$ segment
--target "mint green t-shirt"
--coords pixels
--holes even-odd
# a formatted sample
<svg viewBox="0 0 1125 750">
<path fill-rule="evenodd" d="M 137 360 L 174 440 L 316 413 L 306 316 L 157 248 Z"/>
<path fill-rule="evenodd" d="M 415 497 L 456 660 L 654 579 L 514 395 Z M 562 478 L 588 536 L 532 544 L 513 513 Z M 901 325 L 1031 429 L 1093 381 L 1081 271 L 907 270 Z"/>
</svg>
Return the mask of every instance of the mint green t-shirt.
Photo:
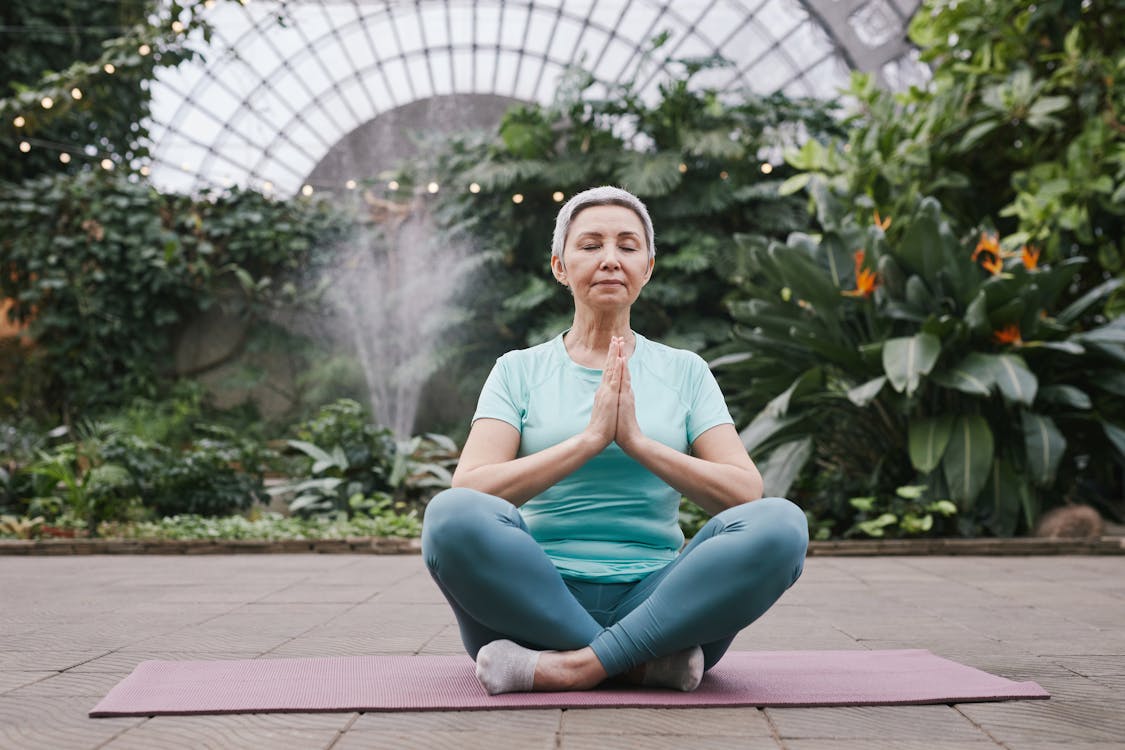
<svg viewBox="0 0 1125 750">
<path fill-rule="evenodd" d="M 672 562 L 685 540 L 678 524 L 679 493 L 613 443 L 569 476 L 523 504 L 520 510 L 533 536 L 565 578 L 603 582 L 636 581 Z M 485 383 L 473 419 L 495 418 L 513 425 L 521 434 L 519 456 L 534 454 L 581 432 L 588 424 L 602 371 L 583 367 L 570 358 L 560 335 L 546 343 L 501 355 Z M 627 360 L 640 426 L 645 435 L 686 454 L 697 437 L 715 425 L 733 423 L 720 390 L 705 361 L 696 354 L 652 342 L 637 334 L 634 354 Z"/>
</svg>

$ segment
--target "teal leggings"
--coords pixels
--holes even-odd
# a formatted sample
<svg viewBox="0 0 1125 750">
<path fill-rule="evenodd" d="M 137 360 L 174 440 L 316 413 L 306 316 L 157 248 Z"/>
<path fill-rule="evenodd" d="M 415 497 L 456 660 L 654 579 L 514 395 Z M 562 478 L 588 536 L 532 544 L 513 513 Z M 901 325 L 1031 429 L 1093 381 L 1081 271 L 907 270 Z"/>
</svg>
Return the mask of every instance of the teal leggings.
<svg viewBox="0 0 1125 750">
<path fill-rule="evenodd" d="M 474 659 L 481 646 L 504 637 L 534 650 L 573 650 L 590 646 L 609 675 L 622 674 L 638 664 L 697 645 L 703 648 L 706 670 L 719 661 L 738 632 L 761 616 L 801 575 L 808 542 L 807 521 L 802 511 L 787 499 L 767 498 L 730 508 L 712 518 L 671 564 L 637 582 L 599 583 L 564 579 L 531 535 L 518 509 L 504 499 L 461 487 L 437 494 L 426 508 L 421 546 L 427 567 L 454 610 L 466 650 Z"/>
</svg>

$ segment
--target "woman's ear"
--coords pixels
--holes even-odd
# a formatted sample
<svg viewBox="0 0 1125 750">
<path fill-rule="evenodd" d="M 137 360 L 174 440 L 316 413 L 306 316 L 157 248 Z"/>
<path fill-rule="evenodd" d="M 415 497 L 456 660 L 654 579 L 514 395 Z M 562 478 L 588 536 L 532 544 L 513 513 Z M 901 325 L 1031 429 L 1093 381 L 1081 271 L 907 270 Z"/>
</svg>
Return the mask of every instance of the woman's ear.
<svg viewBox="0 0 1125 750">
<path fill-rule="evenodd" d="M 644 280 L 646 284 L 650 279 L 654 268 L 655 262 L 655 257 L 649 258 L 648 268 L 645 275 Z"/>
<path fill-rule="evenodd" d="M 568 286 L 566 270 L 563 262 L 561 256 L 557 255 L 552 255 L 551 260 L 551 266 L 553 274 L 557 281 L 564 286 Z"/>
</svg>

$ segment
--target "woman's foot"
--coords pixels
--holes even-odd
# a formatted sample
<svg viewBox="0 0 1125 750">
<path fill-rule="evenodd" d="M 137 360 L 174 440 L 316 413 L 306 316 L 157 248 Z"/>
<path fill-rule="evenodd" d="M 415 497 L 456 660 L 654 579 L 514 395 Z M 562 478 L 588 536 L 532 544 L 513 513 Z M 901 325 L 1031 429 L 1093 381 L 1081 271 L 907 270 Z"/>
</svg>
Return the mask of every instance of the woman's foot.
<svg viewBox="0 0 1125 750">
<path fill-rule="evenodd" d="M 643 665 L 644 671 L 640 683 L 645 686 L 671 688 L 687 692 L 693 691 L 700 684 L 704 670 L 704 656 L 702 650 L 698 645 L 688 649 L 649 661 Z"/>
<path fill-rule="evenodd" d="M 587 648 L 569 652 L 537 651 L 525 648 L 509 640 L 498 640 L 488 644 L 479 650 L 476 661 L 476 674 L 488 693 L 492 695 L 509 692 L 582 690 L 593 688 L 606 678 L 606 673 L 591 649 Z"/>
</svg>

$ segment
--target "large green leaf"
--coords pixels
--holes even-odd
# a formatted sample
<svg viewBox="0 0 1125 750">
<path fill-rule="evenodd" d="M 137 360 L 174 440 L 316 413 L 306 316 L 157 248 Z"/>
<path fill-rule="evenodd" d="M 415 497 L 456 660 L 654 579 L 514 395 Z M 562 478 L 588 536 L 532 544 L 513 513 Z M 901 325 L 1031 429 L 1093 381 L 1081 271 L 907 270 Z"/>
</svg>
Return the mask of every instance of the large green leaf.
<svg viewBox="0 0 1125 750">
<path fill-rule="evenodd" d="M 1087 410 L 1092 409 L 1092 402 L 1090 398 L 1085 392 L 1078 388 L 1070 385 L 1061 384 L 1041 387 L 1038 392 L 1038 400 L 1042 402 L 1056 404 L 1076 409 Z"/>
<path fill-rule="evenodd" d="M 820 382 L 822 375 L 820 368 L 812 368 L 795 379 L 787 389 L 769 402 L 766 406 L 764 411 L 772 417 L 786 417 L 791 399 L 795 394 L 806 391 Z"/>
<path fill-rule="evenodd" d="M 933 279 L 943 263 L 943 249 L 937 222 L 931 216 L 921 215 L 911 221 L 901 241 L 899 253 L 900 258 L 910 271 L 926 279 Z"/>
<path fill-rule="evenodd" d="M 779 445 L 771 452 L 761 469 L 765 496 L 774 497 L 785 497 L 798 475 L 812 454 L 813 443 L 811 436 Z"/>
<path fill-rule="evenodd" d="M 1115 449 L 1122 460 L 1125 461 L 1125 429 L 1119 426 L 1106 422 L 1102 423 L 1103 430 L 1110 443 Z"/>
<path fill-rule="evenodd" d="M 941 342 L 937 337 L 930 334 L 921 333 L 911 337 L 888 339 L 883 348 L 882 358 L 884 370 L 893 388 L 899 392 L 905 391 L 910 396 L 918 388 L 922 376 L 928 374 L 936 362 L 941 349 Z"/>
<path fill-rule="evenodd" d="M 1088 292 L 1055 316 L 1058 321 L 1065 324 L 1071 324 L 1100 300 L 1114 291 L 1125 282 L 1125 278 L 1114 278 L 1101 284 Z"/>
<path fill-rule="evenodd" d="M 1104 391 L 1125 397 L 1125 372 L 1118 370 L 1110 370 L 1102 369 L 1094 372 L 1089 380 L 1094 386 Z"/>
<path fill-rule="evenodd" d="M 909 426 L 908 438 L 909 454 L 914 468 L 925 474 L 934 470 L 939 464 L 948 444 L 953 424 L 953 416 L 948 415 L 912 421 Z"/>
<path fill-rule="evenodd" d="M 963 511 L 970 509 L 987 480 L 992 464 L 994 452 L 993 436 L 987 422 L 983 417 L 975 415 L 963 415 L 955 418 L 949 441 L 942 462 L 942 469 L 948 484 L 951 497 Z"/>
<path fill-rule="evenodd" d="M 740 433 L 740 437 L 747 452 L 753 454 L 758 447 L 764 444 L 779 433 L 801 421 L 803 417 L 792 417 L 780 418 L 772 416 L 764 410 L 745 428 Z"/>
<path fill-rule="evenodd" d="M 1038 378 L 1030 371 L 1022 358 L 1011 354 L 1001 355 L 989 355 L 992 362 L 995 383 L 1006 400 L 1030 406 L 1034 401 L 1038 385 Z"/>
<path fill-rule="evenodd" d="M 887 381 L 886 376 L 880 376 L 848 390 L 846 394 L 848 399 L 857 407 L 864 407 L 875 399 Z"/>
<path fill-rule="evenodd" d="M 990 509 L 986 524 L 995 535 L 1008 538 L 1014 534 L 1019 524 L 1020 509 L 1025 505 L 1023 498 L 1028 494 L 1027 482 L 1019 477 L 1008 463 L 1001 459 L 996 459 L 989 474 L 988 480 L 980 500 Z"/>
<path fill-rule="evenodd" d="M 1044 487 L 1050 486 L 1054 481 L 1062 457 L 1066 449 L 1067 441 L 1051 418 L 1025 411 L 1021 415 L 1027 464 L 1031 479 L 1037 484 Z"/>
</svg>

